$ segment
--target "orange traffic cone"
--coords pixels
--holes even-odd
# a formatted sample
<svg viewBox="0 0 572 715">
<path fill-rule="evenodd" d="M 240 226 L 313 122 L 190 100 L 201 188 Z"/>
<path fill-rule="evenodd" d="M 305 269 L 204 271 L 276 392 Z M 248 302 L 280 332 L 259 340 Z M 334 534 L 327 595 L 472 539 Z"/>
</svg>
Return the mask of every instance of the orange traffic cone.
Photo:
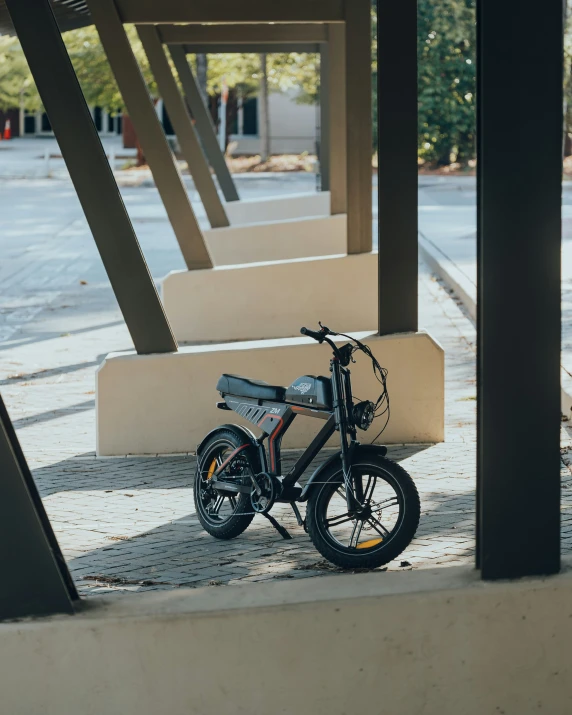
<svg viewBox="0 0 572 715">
<path fill-rule="evenodd" d="M 4 140 L 10 140 L 11 138 L 11 123 L 9 119 L 5 122 L 4 136 Z"/>
</svg>

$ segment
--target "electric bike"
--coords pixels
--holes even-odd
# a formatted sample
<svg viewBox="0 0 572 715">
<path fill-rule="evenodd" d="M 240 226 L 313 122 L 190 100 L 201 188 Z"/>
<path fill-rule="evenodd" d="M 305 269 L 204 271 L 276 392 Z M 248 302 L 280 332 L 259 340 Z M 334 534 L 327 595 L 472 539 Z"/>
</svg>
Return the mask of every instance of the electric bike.
<svg viewBox="0 0 572 715">
<path fill-rule="evenodd" d="M 216 388 L 224 401 L 216 403 L 221 410 L 232 410 L 263 432 L 258 438 L 246 427 L 227 423 L 210 432 L 198 446 L 194 496 L 197 516 L 204 529 L 219 540 L 235 538 L 245 531 L 256 514 L 265 515 L 285 539 L 292 536 L 269 514 L 275 503 L 290 503 L 300 526 L 304 527 L 317 550 L 330 562 L 344 569 L 376 568 L 398 557 L 414 538 L 420 518 L 420 501 L 414 482 L 402 467 L 386 457 L 387 447 L 371 444 L 359 444 L 356 429 L 367 430 L 377 416 L 385 416 L 385 427 L 389 418 L 389 401 L 386 370 L 382 368 L 368 346 L 349 336 L 331 331 L 320 323 L 319 332 L 303 328 L 300 333 L 331 347 L 330 377 L 308 375 L 298 378 L 287 388 L 230 374 L 222 374 Z M 296 416 L 312 417 L 325 421 L 322 428 L 292 468 L 283 475 L 280 442 Z M 383 387 L 377 402 L 353 400 L 349 366 L 359 350 L 372 360 L 374 374 Z M 341 449 L 317 468 L 303 486 L 300 481 L 309 466 L 337 430 Z M 340 347 L 330 338 L 341 335 L 349 342 Z M 301 515 L 298 503 L 306 503 L 305 519 Z"/>
</svg>

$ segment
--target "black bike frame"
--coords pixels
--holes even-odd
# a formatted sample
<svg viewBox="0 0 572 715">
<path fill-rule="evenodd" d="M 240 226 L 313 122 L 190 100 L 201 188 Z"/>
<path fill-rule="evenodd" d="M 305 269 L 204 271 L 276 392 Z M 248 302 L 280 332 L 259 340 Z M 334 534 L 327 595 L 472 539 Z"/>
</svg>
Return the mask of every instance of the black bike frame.
<svg viewBox="0 0 572 715">
<path fill-rule="evenodd" d="M 356 428 L 353 417 L 353 402 L 350 371 L 342 365 L 337 354 L 330 362 L 332 394 L 332 410 L 311 408 L 288 403 L 280 403 L 228 395 L 223 396 L 227 407 L 262 429 L 263 434 L 258 441 L 263 469 L 281 481 L 282 489 L 278 502 L 298 502 L 303 488 L 298 484 L 298 480 L 328 441 L 335 431 L 340 432 L 341 457 L 349 511 L 354 508 L 355 500 L 363 500 L 363 495 L 357 492 L 363 489 L 360 479 L 354 486 L 351 479 L 352 454 L 356 444 Z M 325 424 L 286 476 L 282 474 L 281 445 L 284 435 L 291 425 L 296 416 L 305 416 L 325 420 Z M 263 442 L 268 437 L 268 461 Z M 223 471 L 221 466 L 216 473 Z"/>
</svg>

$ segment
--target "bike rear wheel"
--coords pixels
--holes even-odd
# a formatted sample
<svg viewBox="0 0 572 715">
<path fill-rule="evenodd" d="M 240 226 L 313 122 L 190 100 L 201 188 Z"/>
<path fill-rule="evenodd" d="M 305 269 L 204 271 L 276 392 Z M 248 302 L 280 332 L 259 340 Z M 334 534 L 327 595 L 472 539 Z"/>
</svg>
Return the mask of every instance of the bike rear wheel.
<svg viewBox="0 0 572 715">
<path fill-rule="evenodd" d="M 347 506 L 343 473 L 341 463 L 335 463 L 314 488 L 309 499 L 306 517 L 308 532 L 315 547 L 327 560 L 344 569 L 377 568 L 397 558 L 407 547 L 415 536 L 420 516 L 420 501 L 414 482 L 406 471 L 393 461 L 377 455 L 359 457 L 352 467 L 353 480 L 361 480 L 363 499 L 359 508 L 349 514 Z"/>
<path fill-rule="evenodd" d="M 219 489 L 214 488 L 211 482 L 218 469 L 217 479 L 230 485 L 251 486 L 250 475 L 259 472 L 250 445 L 244 448 L 244 442 L 232 431 L 220 430 L 209 439 L 202 450 L 197 466 L 194 489 L 194 498 L 197 516 L 205 531 L 216 538 L 223 539 L 232 539 L 243 533 L 253 520 L 254 516 L 249 494 L 243 493 L 226 494 Z"/>
</svg>

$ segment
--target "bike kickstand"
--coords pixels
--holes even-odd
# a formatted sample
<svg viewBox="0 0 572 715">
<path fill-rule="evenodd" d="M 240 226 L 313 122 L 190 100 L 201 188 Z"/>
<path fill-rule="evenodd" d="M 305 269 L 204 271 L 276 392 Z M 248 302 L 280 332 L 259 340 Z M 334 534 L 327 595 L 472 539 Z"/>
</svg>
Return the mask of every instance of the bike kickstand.
<svg viewBox="0 0 572 715">
<path fill-rule="evenodd" d="M 266 513 L 262 515 L 265 516 L 282 537 L 283 539 L 288 540 L 292 540 L 293 537 L 291 535 L 283 526 L 279 524 L 277 520 L 269 514 Z"/>
</svg>

